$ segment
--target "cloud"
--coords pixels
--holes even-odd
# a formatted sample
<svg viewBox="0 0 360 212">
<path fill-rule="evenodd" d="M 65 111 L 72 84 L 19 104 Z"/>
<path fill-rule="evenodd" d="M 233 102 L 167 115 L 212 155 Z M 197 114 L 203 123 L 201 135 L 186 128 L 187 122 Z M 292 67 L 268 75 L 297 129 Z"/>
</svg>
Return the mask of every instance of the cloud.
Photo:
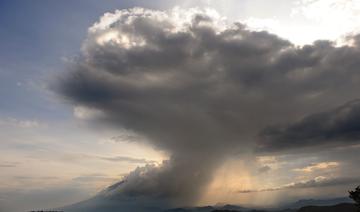
<svg viewBox="0 0 360 212">
<path fill-rule="evenodd" d="M 318 170 L 323 170 L 335 168 L 339 166 L 339 163 L 337 162 L 319 162 L 321 163 L 317 163 L 311 164 L 307 166 L 306 167 L 293 169 L 294 171 L 303 172 L 312 172 Z"/>
<path fill-rule="evenodd" d="M 195 186 L 197 182 L 188 181 L 188 173 L 176 171 L 179 169 L 183 170 L 186 168 L 180 167 L 180 165 L 171 161 L 164 161 L 162 165 L 148 164 L 143 167 L 138 167 L 127 175 L 118 183 L 105 190 L 102 194 L 104 197 L 110 196 L 113 198 L 130 197 L 139 198 L 160 199 L 169 203 L 173 203 L 174 198 L 177 199 L 179 193 L 183 194 L 187 194 L 187 196 L 181 198 L 190 198 L 186 201 L 191 201 L 199 193 L 192 193 L 193 191 L 188 187 Z M 194 171 L 191 173 L 200 175 L 204 172 L 197 167 L 184 162 L 183 166 L 188 166 L 188 170 Z M 198 181 L 201 179 L 205 179 L 209 176 L 199 176 L 201 177 L 194 176 L 194 180 Z M 176 178 L 176 182 L 172 181 Z"/>
<path fill-rule="evenodd" d="M 69 65 L 69 71 L 60 77 L 52 88 L 59 93 L 71 104 L 102 111 L 103 116 L 97 120 L 99 124 L 111 124 L 121 130 L 129 130 L 145 138 L 154 147 L 168 152 L 171 157 L 160 166 L 145 166 L 130 173 L 127 181 L 121 185 L 120 193 L 156 197 L 168 197 L 169 201 L 175 204 L 192 204 L 198 200 L 209 182 L 217 167 L 230 155 L 253 150 L 261 130 L 269 126 L 293 122 L 301 117 L 316 113 L 325 114 L 302 121 L 297 128 L 306 135 L 299 135 L 289 127 L 284 130 L 267 130 L 262 133 L 269 140 L 260 142 L 261 150 L 265 152 L 309 146 L 326 146 L 340 138 L 346 139 L 338 145 L 346 145 L 356 142 L 356 119 L 345 115 L 345 119 L 333 117 L 337 123 L 328 122 L 330 128 L 322 129 L 322 121 L 330 121 L 326 112 L 322 112 L 336 107 L 339 103 L 359 98 L 358 92 L 352 92 L 360 89 L 360 74 L 358 70 L 360 58 L 359 37 L 350 37 L 354 45 L 337 47 L 330 41 L 317 41 L 313 44 L 299 47 L 286 40 L 265 31 L 252 31 L 240 23 L 231 23 L 211 10 L 200 10 L 196 9 L 182 10 L 178 8 L 167 11 L 158 11 L 135 8 L 106 14 L 89 29 L 87 37 L 82 46 L 82 54 Z M 353 131 L 338 131 L 324 135 L 344 123 L 353 123 Z M 313 142 L 313 135 L 331 139 L 319 139 Z M 312 126 L 304 124 L 314 124 L 315 132 L 311 130 Z M 287 133 L 295 140 L 288 140 Z M 356 101 L 348 104 L 356 107 Z"/>
<path fill-rule="evenodd" d="M 8 118 L 0 119 L 0 126 L 7 126 L 23 128 L 36 128 L 44 126 L 47 126 L 43 123 L 38 122 L 40 121 L 34 120 L 30 120 L 22 119 L 10 118 L 10 117 Z"/>
<path fill-rule="evenodd" d="M 126 156 L 111 156 L 113 157 L 106 156 L 96 155 L 77 153 L 66 153 L 58 157 L 62 160 L 68 160 L 73 162 L 85 160 L 83 159 L 92 159 L 105 161 L 112 162 L 123 162 L 130 163 L 139 164 L 156 163 L 156 161 L 143 158 L 138 158 Z"/>
<path fill-rule="evenodd" d="M 85 107 L 83 106 L 75 106 L 73 112 L 74 116 L 79 119 L 85 120 L 89 120 L 98 118 L 102 116 L 102 112 L 99 110 L 94 109 Z"/>
<path fill-rule="evenodd" d="M 99 140 L 100 145 L 101 144 L 105 144 L 126 143 L 146 143 L 146 138 L 137 134 L 127 130 L 128 131 L 118 131 L 118 135 L 103 139 Z"/>
<path fill-rule="evenodd" d="M 142 164 L 151 163 L 155 163 L 156 161 L 144 159 L 142 158 L 135 158 L 124 156 L 117 156 L 115 157 L 98 157 L 98 158 L 106 161 L 115 162 L 120 162 L 137 163 Z"/>
<path fill-rule="evenodd" d="M 260 192 L 275 191 L 287 189 L 296 189 L 307 188 L 324 187 L 342 185 L 346 185 L 359 183 L 359 178 L 329 178 L 321 176 L 319 176 L 315 178 L 314 179 L 296 182 L 291 183 L 278 187 L 268 188 L 256 190 L 241 190 L 237 192 L 240 193 L 247 193 Z"/>
<path fill-rule="evenodd" d="M 79 152 L 67 152 L 57 151 L 53 149 L 41 148 L 39 149 L 32 146 L 28 147 L 29 146 L 25 146 L 25 147 L 26 148 L 31 150 L 33 152 L 38 151 L 39 154 L 35 154 L 27 157 L 38 159 L 44 159 L 65 162 L 75 163 L 82 162 L 86 160 L 106 161 L 109 162 L 121 162 L 139 164 L 153 163 L 157 163 L 157 161 L 144 158 L 139 158 L 121 155 L 115 156 L 108 156 L 102 155 L 90 154 Z M 20 147 L 24 148 L 24 147 L 21 146 Z M 17 146 L 18 149 L 19 147 L 19 146 Z"/>
<path fill-rule="evenodd" d="M 270 150 L 280 150 L 305 147 L 309 147 L 328 145 L 350 145 L 358 142 L 360 138 L 360 100 L 355 100 L 347 103 L 330 111 L 312 114 L 305 117 L 299 121 L 280 127 L 275 126 L 266 128 L 261 135 L 263 139 L 260 143 L 260 149 L 267 151 Z"/>
<path fill-rule="evenodd" d="M 258 173 L 260 173 L 260 174 L 269 172 L 271 169 L 271 167 L 267 165 L 263 166 L 258 169 Z"/>
<path fill-rule="evenodd" d="M 340 43 L 347 41 L 343 38 L 350 34 L 358 33 L 360 29 L 359 23 L 360 19 L 359 10 L 360 12 L 360 5 L 358 1 L 354 0 L 297 0 L 291 9 L 291 13 L 289 15 L 290 23 L 285 21 L 278 25 L 266 22 L 260 19 L 259 22 L 274 31 L 290 38 L 289 39 L 303 43 L 306 41 L 306 43 L 311 42 L 316 39 L 327 39 L 336 40 Z M 304 31 L 308 31 L 308 33 L 304 33 Z"/>
<path fill-rule="evenodd" d="M 331 186 L 348 184 L 352 184 L 357 183 L 359 182 L 358 178 L 329 178 L 321 176 L 320 176 L 310 180 L 306 181 L 302 181 L 294 183 L 291 183 L 287 185 L 283 186 L 283 188 L 305 188 L 320 187 Z"/>
<path fill-rule="evenodd" d="M 76 177 L 72 179 L 74 182 L 85 183 L 93 183 L 91 184 L 98 182 L 106 182 L 111 183 L 115 181 L 116 179 L 117 178 L 110 177 L 106 175 L 102 174 L 87 174 L 89 175 L 84 175 Z"/>
<path fill-rule="evenodd" d="M 14 162 L 2 161 L 4 162 L 0 162 L 0 168 L 12 168 L 17 166 L 18 165 L 20 164 L 18 162 Z"/>
<path fill-rule="evenodd" d="M 350 0 L 316 0 L 312 1 L 304 0 L 299 0 L 297 6 L 292 12 L 294 16 L 300 14 L 309 19 L 320 23 L 330 28 L 330 25 L 335 24 L 342 24 L 338 30 L 343 33 L 348 33 L 355 28 L 357 31 L 359 28 L 358 21 L 360 21 L 360 15 L 359 17 L 360 8 L 360 4 L 358 1 Z M 334 33 L 334 30 L 330 31 Z"/>
<path fill-rule="evenodd" d="M 139 142 L 143 140 L 143 138 L 135 134 L 130 133 L 126 133 L 124 134 L 123 134 L 116 136 L 111 137 L 110 140 L 117 143 L 122 142 L 130 142 L 128 143 L 135 142 Z"/>
</svg>

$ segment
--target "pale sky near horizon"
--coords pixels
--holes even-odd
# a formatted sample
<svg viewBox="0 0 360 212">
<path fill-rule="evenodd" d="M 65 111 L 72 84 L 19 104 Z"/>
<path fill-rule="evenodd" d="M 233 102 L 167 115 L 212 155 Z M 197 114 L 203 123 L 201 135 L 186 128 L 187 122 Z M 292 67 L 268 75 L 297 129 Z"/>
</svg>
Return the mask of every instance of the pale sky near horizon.
<svg viewBox="0 0 360 212">
<path fill-rule="evenodd" d="M 310 44 L 316 40 L 331 40 L 343 44 L 347 36 L 356 33 L 360 28 L 360 2 L 348 0 L 240 0 L 166 1 L 158 0 L 152 1 L 130 0 L 118 1 L 112 0 L 106 1 L 87 0 L 39 1 L 2 0 L 0 4 L 0 36 L 1 40 L 0 55 L 0 144 L 0 212 L 19 211 L 32 209 L 62 206 L 89 198 L 107 186 L 120 180 L 125 175 L 137 167 L 147 164 L 159 164 L 168 157 L 168 153 L 148 143 L 146 139 L 131 132 L 107 126 L 98 126 L 91 121 L 97 117 L 97 112 L 83 107 L 67 104 L 63 99 L 48 88 L 52 78 L 62 73 L 68 66 L 69 61 L 80 53 L 81 45 L 87 35 L 87 30 L 105 13 L 135 7 L 142 7 L 157 10 L 168 10 L 174 7 L 187 8 L 211 8 L 231 22 L 238 21 L 247 24 L 251 30 L 267 30 L 299 46 Z M 215 204 L 221 202 L 256 205 L 259 201 L 264 205 L 272 205 L 304 198 L 327 198 L 347 196 L 347 192 L 355 183 L 347 178 L 360 177 L 360 172 L 356 170 L 360 158 L 358 154 L 360 145 L 353 145 L 315 152 L 305 152 L 273 154 L 259 156 L 250 152 L 229 158 L 216 172 L 215 178 L 198 204 Z M 344 183 L 322 186 L 307 186 L 311 183 L 324 182 L 329 178 L 334 179 L 346 179 Z M 299 183 L 305 183 L 307 188 L 299 188 Z M 293 190 L 289 196 L 287 190 Z"/>
</svg>

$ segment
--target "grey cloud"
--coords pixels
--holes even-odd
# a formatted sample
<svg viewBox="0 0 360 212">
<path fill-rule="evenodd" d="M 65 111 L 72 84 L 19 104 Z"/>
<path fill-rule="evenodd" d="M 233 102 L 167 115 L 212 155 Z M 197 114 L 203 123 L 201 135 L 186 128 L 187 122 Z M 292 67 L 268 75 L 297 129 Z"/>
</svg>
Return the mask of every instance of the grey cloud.
<svg viewBox="0 0 360 212">
<path fill-rule="evenodd" d="M 156 161 L 143 158 L 137 158 L 126 156 L 115 156 L 111 157 L 107 156 L 91 155 L 85 154 L 74 154 L 75 159 L 84 159 L 88 158 L 89 159 L 93 159 L 105 161 L 112 162 L 122 162 L 139 164 L 156 163 Z M 80 158 L 75 158 L 78 157 Z"/>
<path fill-rule="evenodd" d="M 201 191 L 194 191 L 188 188 L 202 183 L 201 180 L 207 180 L 211 175 L 204 175 L 204 173 L 208 173 L 201 169 L 208 169 L 208 165 L 201 168 L 198 164 L 193 164 L 184 159 L 181 163 L 169 161 L 164 161 L 161 167 L 153 164 L 148 164 L 143 167 L 139 167 L 124 177 L 122 181 L 108 188 L 101 194 L 105 197 L 117 198 L 128 197 L 158 199 L 166 200 L 169 204 L 174 204 L 174 200 L 187 202 L 191 201 L 199 195 Z M 193 181 L 189 181 L 188 177 L 189 173 L 194 174 Z M 189 172 L 180 172 L 177 170 L 186 170 Z M 179 193 L 184 195 L 179 199 Z M 195 176 L 197 175 L 202 175 L 204 176 Z"/>
<path fill-rule="evenodd" d="M 138 164 L 145 163 L 155 163 L 156 161 L 144 159 L 142 158 L 135 158 L 123 156 L 118 156 L 114 157 L 98 157 L 98 158 L 106 161 L 117 162 L 121 162 L 136 163 L 140 163 Z"/>
<path fill-rule="evenodd" d="M 76 153 L 67 153 L 66 156 L 65 160 L 76 161 L 81 161 L 85 159 L 92 159 L 105 161 L 112 162 L 120 162 L 135 163 L 139 164 L 146 163 L 156 163 L 156 161 L 152 160 L 148 160 L 144 158 L 137 158 L 126 156 L 112 156 L 114 157 L 104 156 L 95 155 Z"/>
<path fill-rule="evenodd" d="M 12 178 L 19 180 L 54 180 L 58 179 L 58 177 L 52 176 L 37 177 L 29 176 L 15 176 Z"/>
<path fill-rule="evenodd" d="M 36 120 L 25 120 L 13 118 L 8 117 L 10 118 L 0 118 L 0 126 L 8 126 L 22 128 L 37 128 L 42 127 L 47 125 Z"/>
<path fill-rule="evenodd" d="M 114 136 L 109 139 L 115 142 L 130 142 L 128 143 L 135 142 L 139 142 L 143 139 L 142 138 L 136 135 L 130 134 L 121 134 L 123 135 Z"/>
<path fill-rule="evenodd" d="M 135 163 L 139 164 L 146 163 L 153 163 L 157 162 L 153 160 L 148 160 L 144 158 L 137 158 L 126 156 L 114 156 L 112 157 L 100 155 L 95 155 L 77 152 L 62 152 L 57 150 L 51 149 L 41 149 L 41 154 L 37 154 L 29 156 L 29 157 L 38 159 L 42 159 L 45 155 L 49 154 L 51 156 L 51 160 L 69 162 L 76 163 L 91 159 L 92 160 L 96 160 L 112 162 L 120 162 Z"/>
<path fill-rule="evenodd" d="M 337 47 L 330 41 L 318 41 L 313 44 L 300 47 L 265 31 L 258 32 L 249 30 L 240 23 L 228 24 L 204 11 L 188 10 L 155 11 L 138 8 L 126 10 L 122 10 L 105 16 L 89 30 L 89 34 L 83 45 L 82 53 L 53 87 L 58 92 L 70 103 L 96 109 L 104 113 L 98 123 L 111 123 L 120 129 L 130 130 L 146 138 L 155 147 L 167 151 L 170 155 L 169 161 L 164 162 L 163 167 L 147 166 L 132 172 L 121 190 L 132 194 L 145 195 L 169 196 L 175 203 L 190 204 L 197 200 L 212 177 L 214 171 L 228 155 L 249 150 L 256 146 L 257 134 L 267 126 L 291 122 L 305 116 L 334 108 L 340 103 L 359 98 L 358 92 L 352 92 L 360 89 L 360 74 L 358 70 L 360 63 L 360 49 L 357 42 L 352 46 Z M 325 140 L 318 145 L 327 145 Z M 159 182 L 166 182 L 164 186 L 160 186 Z M 270 145 L 263 149 L 272 149 Z M 192 17 L 189 21 L 184 17 Z M 355 37 L 350 39 L 359 40 Z"/>
<path fill-rule="evenodd" d="M 79 176 L 72 179 L 74 182 L 87 183 L 102 182 L 106 181 L 107 182 L 114 182 L 116 179 L 113 178 L 103 174 L 89 174 L 87 175 Z"/>
<path fill-rule="evenodd" d="M 307 181 L 294 183 L 289 185 L 284 186 L 284 188 L 303 188 L 322 187 L 330 186 L 343 185 L 355 184 L 359 183 L 359 178 L 348 178 L 344 177 L 346 178 L 326 178 L 321 180 L 315 179 L 317 178 Z"/>
<path fill-rule="evenodd" d="M 0 168 L 13 168 L 17 166 L 18 165 L 20 164 L 17 162 L 10 162 L 4 161 L 6 162 L 0 162 Z"/>
<path fill-rule="evenodd" d="M 301 120 L 283 127 L 269 127 L 262 132 L 263 141 L 260 144 L 262 150 L 279 150 L 296 148 L 309 147 L 328 145 L 347 145 L 358 143 L 360 138 L 360 100 L 354 100 L 332 110 L 331 111 L 313 114 L 305 117 Z"/>
<path fill-rule="evenodd" d="M 264 166 L 263 166 L 258 169 L 258 173 L 260 173 L 260 174 L 269 172 L 271 169 L 271 167 L 266 165 Z"/>
<path fill-rule="evenodd" d="M 313 179 L 305 181 L 295 182 L 278 187 L 270 188 L 255 190 L 241 190 L 237 192 L 240 193 L 247 193 L 260 192 L 275 191 L 287 189 L 294 189 L 309 188 L 324 187 L 342 185 L 355 185 L 360 182 L 358 178 L 342 177 L 336 178 L 332 178 L 318 177 Z"/>
</svg>

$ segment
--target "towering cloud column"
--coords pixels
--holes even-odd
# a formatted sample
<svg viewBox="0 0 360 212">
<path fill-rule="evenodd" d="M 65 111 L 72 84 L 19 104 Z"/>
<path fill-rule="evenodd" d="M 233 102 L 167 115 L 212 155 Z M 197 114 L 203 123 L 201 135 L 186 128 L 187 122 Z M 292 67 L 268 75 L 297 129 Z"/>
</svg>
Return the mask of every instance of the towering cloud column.
<svg viewBox="0 0 360 212">
<path fill-rule="evenodd" d="M 192 204 L 200 197 L 203 190 L 211 179 L 214 171 L 226 156 L 256 148 L 259 143 L 262 152 L 282 145 L 272 141 L 277 146 L 267 147 L 268 143 L 258 142 L 260 132 L 268 126 L 295 120 L 305 115 L 334 107 L 342 102 L 357 98 L 357 94 L 348 90 L 359 90 L 360 73 L 356 70 L 360 65 L 358 42 L 353 46 L 336 47 L 329 41 L 319 41 L 310 46 L 297 47 L 287 41 L 265 31 L 257 32 L 248 30 L 245 26 L 239 23 L 229 23 L 212 10 L 188 10 L 174 9 L 166 12 L 135 8 L 106 14 L 89 29 L 88 36 L 83 44 L 82 55 L 75 59 L 68 73 L 63 76 L 56 88 L 66 99 L 75 105 L 95 109 L 103 112 L 99 122 L 106 122 L 122 129 L 129 129 L 148 139 L 154 147 L 168 151 L 171 157 L 160 166 L 148 166 L 136 169 L 125 178 L 124 182 L 112 187 L 107 191 L 113 196 L 148 197 L 155 199 L 163 199 L 172 204 Z M 267 132 L 271 136 L 275 133 Z"/>
</svg>

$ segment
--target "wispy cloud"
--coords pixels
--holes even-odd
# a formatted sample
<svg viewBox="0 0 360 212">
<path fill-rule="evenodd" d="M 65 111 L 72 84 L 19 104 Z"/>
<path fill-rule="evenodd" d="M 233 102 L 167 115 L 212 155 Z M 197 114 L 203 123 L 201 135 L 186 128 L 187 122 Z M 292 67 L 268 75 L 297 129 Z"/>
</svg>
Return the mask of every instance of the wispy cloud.
<svg viewBox="0 0 360 212">
<path fill-rule="evenodd" d="M 239 190 L 238 193 L 247 193 L 260 192 L 275 191 L 287 189 L 295 189 L 306 188 L 323 187 L 341 185 L 345 185 L 358 183 L 360 182 L 359 178 L 346 178 L 348 177 L 341 178 L 343 177 L 337 178 L 328 178 L 323 176 L 319 176 L 313 179 L 296 182 L 294 182 L 277 187 L 268 188 L 251 190 Z"/>
<path fill-rule="evenodd" d="M 19 162 L 15 162 L 3 161 L 4 162 L 0 162 L 0 168 L 12 168 L 17 166 L 18 164 L 19 166 Z"/>
<path fill-rule="evenodd" d="M 155 163 L 157 162 L 153 160 L 149 160 L 142 158 L 136 158 L 124 156 L 107 157 L 98 156 L 97 158 L 101 159 L 102 160 L 114 162 L 120 162 L 137 163 L 144 163 L 142 164 L 149 163 Z"/>
<path fill-rule="evenodd" d="M 74 117 L 78 118 L 79 119 L 85 120 L 89 120 L 101 117 L 103 114 L 100 110 L 92 108 L 81 106 L 76 106 L 75 108 L 74 106 L 73 113 Z"/>
<path fill-rule="evenodd" d="M 140 142 L 144 140 L 145 140 L 145 138 L 139 135 L 129 132 L 124 132 L 119 135 L 110 137 L 110 138 L 100 140 L 99 143 L 103 144 L 108 143 L 131 143 Z"/>
<path fill-rule="evenodd" d="M 28 128 L 36 128 L 45 126 L 47 125 L 36 120 L 26 119 L 20 119 L 9 117 L 7 118 L 0 119 L 0 126 L 9 126 L 13 127 Z"/>
<path fill-rule="evenodd" d="M 294 171 L 301 172 L 312 172 L 318 170 L 323 170 L 335 168 L 339 166 L 340 164 L 337 162 L 321 162 L 319 163 L 314 163 L 309 165 L 302 168 L 297 168 L 293 169 Z"/>
<path fill-rule="evenodd" d="M 122 134 L 122 135 L 111 137 L 110 139 L 115 142 L 136 142 L 142 139 L 140 136 L 132 134 Z"/>
<path fill-rule="evenodd" d="M 263 166 L 258 169 L 258 173 L 260 174 L 268 172 L 271 170 L 271 167 L 267 165 L 266 165 L 264 166 Z"/>
<path fill-rule="evenodd" d="M 76 177 L 72 179 L 72 181 L 80 183 L 87 183 L 102 182 L 112 182 L 116 180 L 118 180 L 118 178 L 109 177 L 109 176 L 102 174 L 94 173 L 96 174 L 89 174 Z"/>
</svg>

